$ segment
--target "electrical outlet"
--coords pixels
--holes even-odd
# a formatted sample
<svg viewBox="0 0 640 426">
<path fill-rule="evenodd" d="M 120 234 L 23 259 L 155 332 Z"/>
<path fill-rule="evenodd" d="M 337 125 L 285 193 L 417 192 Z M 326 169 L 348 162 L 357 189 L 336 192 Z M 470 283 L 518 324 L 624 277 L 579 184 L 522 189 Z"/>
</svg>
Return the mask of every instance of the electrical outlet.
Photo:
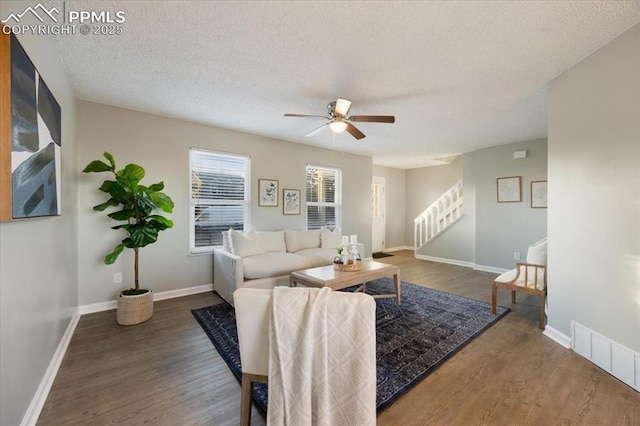
<svg viewBox="0 0 640 426">
<path fill-rule="evenodd" d="M 520 252 L 514 252 L 513 255 L 513 259 L 516 260 L 520 260 Z"/>
<path fill-rule="evenodd" d="M 122 282 L 122 273 L 120 272 L 118 272 L 113 274 L 113 282 L 116 284 L 121 284 Z"/>
</svg>

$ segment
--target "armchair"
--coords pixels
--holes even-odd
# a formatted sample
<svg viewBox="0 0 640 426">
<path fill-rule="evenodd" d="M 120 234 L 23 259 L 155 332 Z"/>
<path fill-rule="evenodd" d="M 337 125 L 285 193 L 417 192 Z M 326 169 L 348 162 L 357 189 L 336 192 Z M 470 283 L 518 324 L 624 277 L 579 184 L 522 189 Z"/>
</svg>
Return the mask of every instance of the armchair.
<svg viewBox="0 0 640 426">
<path fill-rule="evenodd" d="M 512 303 L 516 303 L 516 292 L 522 292 L 533 295 L 538 297 L 539 305 L 539 328 L 545 329 L 545 303 L 547 292 L 547 268 L 546 264 L 547 252 L 547 240 L 546 238 L 528 247 L 527 262 L 517 262 L 516 268 L 502 274 L 495 279 L 492 286 L 492 313 L 496 315 L 497 295 L 498 288 L 502 288 L 511 290 L 512 298 Z"/>
</svg>

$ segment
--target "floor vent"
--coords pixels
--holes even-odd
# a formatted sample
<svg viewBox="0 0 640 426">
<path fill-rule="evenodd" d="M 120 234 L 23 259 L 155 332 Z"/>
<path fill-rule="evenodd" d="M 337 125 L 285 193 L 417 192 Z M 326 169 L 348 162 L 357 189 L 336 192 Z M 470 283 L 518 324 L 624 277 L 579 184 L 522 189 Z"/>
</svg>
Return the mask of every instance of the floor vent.
<svg viewBox="0 0 640 426">
<path fill-rule="evenodd" d="M 606 337 L 601 335 L 578 323 L 572 320 L 572 346 L 574 351 L 631 387 L 640 392 L 640 354 L 633 351 Z"/>
</svg>

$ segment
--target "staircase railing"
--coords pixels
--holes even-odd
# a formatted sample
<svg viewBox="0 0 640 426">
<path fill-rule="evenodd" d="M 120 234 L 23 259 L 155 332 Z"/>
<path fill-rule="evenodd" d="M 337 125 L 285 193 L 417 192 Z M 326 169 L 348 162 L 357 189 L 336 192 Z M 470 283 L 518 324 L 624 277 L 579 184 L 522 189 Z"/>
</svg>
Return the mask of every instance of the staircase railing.
<svg viewBox="0 0 640 426">
<path fill-rule="evenodd" d="M 414 220 L 414 249 L 418 250 L 423 247 L 463 217 L 463 183 L 462 179 L 449 189 L 419 215 Z"/>
</svg>

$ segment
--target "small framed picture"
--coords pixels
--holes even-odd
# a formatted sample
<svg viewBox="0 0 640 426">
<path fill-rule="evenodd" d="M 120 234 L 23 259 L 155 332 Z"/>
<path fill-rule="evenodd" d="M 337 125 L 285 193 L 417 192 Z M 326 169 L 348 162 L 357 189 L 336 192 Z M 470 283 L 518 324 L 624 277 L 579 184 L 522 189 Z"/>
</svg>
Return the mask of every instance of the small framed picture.
<svg viewBox="0 0 640 426">
<path fill-rule="evenodd" d="M 301 191 L 296 189 L 283 189 L 283 215 L 299 215 L 301 212 L 300 199 Z"/>
<path fill-rule="evenodd" d="M 547 208 L 547 180 L 543 181 L 531 181 L 531 208 Z"/>
<path fill-rule="evenodd" d="M 521 178 L 519 175 L 514 177 L 509 177 L 497 178 L 497 202 L 501 203 L 514 202 L 522 202 L 521 187 Z"/>
<path fill-rule="evenodd" d="M 279 205 L 278 196 L 278 180 L 270 179 L 258 179 L 258 193 L 259 201 L 258 205 L 266 207 L 276 207 Z"/>
</svg>

